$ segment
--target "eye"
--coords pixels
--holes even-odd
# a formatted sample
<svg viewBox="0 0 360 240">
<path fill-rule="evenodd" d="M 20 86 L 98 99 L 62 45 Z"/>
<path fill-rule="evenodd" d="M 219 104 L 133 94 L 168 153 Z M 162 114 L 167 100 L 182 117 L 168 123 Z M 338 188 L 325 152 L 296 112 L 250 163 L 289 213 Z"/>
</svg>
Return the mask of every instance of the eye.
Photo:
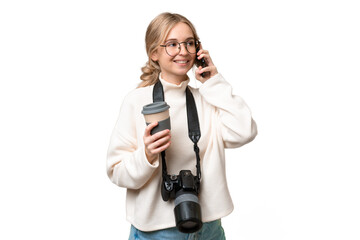
<svg viewBox="0 0 360 240">
<path fill-rule="evenodd" d="M 187 42 L 187 46 L 194 46 L 195 45 L 195 41 L 194 40 L 190 40 L 188 41 Z"/>
<path fill-rule="evenodd" d="M 170 42 L 166 44 L 166 47 L 172 48 L 177 47 L 178 43 L 177 45 L 177 42 Z"/>
</svg>

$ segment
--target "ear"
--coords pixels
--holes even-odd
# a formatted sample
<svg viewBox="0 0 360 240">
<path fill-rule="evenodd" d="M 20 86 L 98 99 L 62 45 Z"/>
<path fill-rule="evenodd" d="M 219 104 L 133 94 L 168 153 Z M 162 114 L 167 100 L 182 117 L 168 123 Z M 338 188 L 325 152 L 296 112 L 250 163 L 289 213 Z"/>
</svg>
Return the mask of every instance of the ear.
<svg viewBox="0 0 360 240">
<path fill-rule="evenodd" d="M 150 57 L 154 62 L 158 61 L 158 52 L 156 49 L 151 55 Z"/>
</svg>

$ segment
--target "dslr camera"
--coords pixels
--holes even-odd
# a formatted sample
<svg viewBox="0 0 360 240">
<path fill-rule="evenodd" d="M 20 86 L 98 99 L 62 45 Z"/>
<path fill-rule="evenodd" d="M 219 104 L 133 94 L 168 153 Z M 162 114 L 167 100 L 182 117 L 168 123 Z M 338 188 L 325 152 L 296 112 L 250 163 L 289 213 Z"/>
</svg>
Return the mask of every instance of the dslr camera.
<svg viewBox="0 0 360 240">
<path fill-rule="evenodd" d="M 179 175 L 169 175 L 167 174 L 163 177 L 161 190 L 161 194 L 164 201 L 168 201 L 170 199 L 174 199 L 175 206 L 174 210 L 176 225 L 179 231 L 186 233 L 190 233 L 198 231 L 202 226 L 201 210 L 198 198 L 198 195 L 200 187 L 200 181 L 198 177 L 193 175 L 190 170 L 181 170 Z"/>
</svg>

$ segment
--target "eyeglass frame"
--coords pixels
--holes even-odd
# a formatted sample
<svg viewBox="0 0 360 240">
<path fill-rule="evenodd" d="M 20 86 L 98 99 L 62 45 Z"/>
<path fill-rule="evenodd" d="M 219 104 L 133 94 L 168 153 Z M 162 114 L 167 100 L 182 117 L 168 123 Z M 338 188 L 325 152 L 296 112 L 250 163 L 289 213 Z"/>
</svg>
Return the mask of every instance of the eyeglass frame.
<svg viewBox="0 0 360 240">
<path fill-rule="evenodd" d="M 189 38 L 189 40 L 181 42 L 175 42 L 178 44 L 178 48 L 179 50 L 177 54 L 175 55 L 170 55 L 166 49 L 166 45 L 167 44 L 159 45 L 161 47 L 165 47 L 165 50 L 168 55 L 172 57 L 177 56 L 181 51 L 181 44 L 186 43 L 190 40 Z M 199 46 L 201 42 L 200 41 L 195 39 L 194 37 L 193 39 L 195 42 L 195 49 L 196 47 L 195 53 L 190 53 L 187 47 L 187 45 L 185 45 L 185 47 L 186 51 L 190 54 L 196 54 L 198 46 Z"/>
</svg>

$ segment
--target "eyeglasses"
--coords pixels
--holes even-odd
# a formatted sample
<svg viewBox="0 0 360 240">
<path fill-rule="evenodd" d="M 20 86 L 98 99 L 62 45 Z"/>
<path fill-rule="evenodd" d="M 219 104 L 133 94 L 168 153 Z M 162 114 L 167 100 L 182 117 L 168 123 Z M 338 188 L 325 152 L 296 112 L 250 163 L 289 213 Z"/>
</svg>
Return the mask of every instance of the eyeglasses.
<svg viewBox="0 0 360 240">
<path fill-rule="evenodd" d="M 195 39 L 191 39 L 184 42 L 170 41 L 168 42 L 164 45 L 160 45 L 161 47 L 165 47 L 165 49 L 168 55 L 173 57 L 179 54 L 181 50 L 181 44 L 185 44 L 185 48 L 189 54 L 195 54 L 197 46 L 200 44 L 200 41 L 196 41 Z"/>
</svg>

